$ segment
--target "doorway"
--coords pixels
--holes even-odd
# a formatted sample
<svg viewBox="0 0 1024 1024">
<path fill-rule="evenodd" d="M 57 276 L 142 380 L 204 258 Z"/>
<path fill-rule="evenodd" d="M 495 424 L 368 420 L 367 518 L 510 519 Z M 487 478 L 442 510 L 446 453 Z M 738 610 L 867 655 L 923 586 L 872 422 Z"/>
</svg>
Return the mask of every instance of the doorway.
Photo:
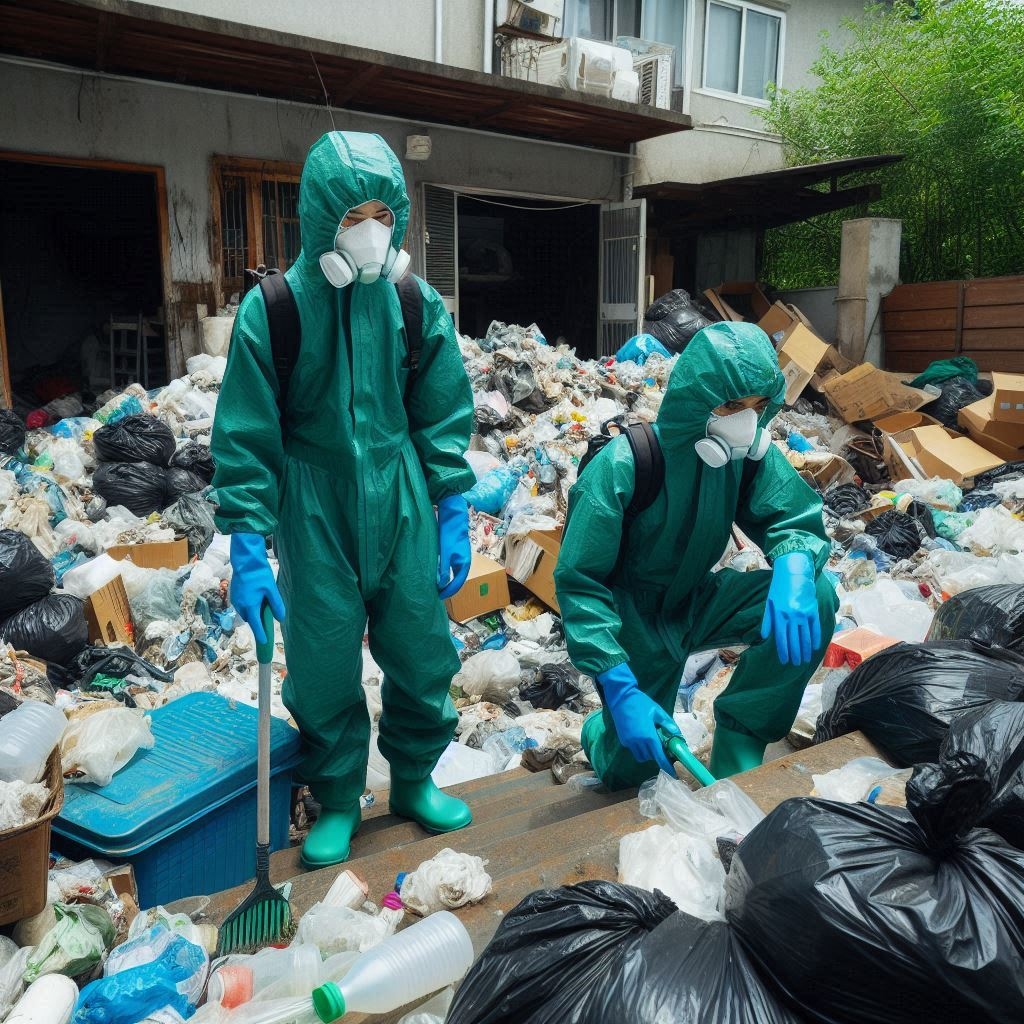
<svg viewBox="0 0 1024 1024">
<path fill-rule="evenodd" d="M 583 359 L 596 356 L 598 331 L 600 206 L 592 203 L 562 203 L 524 198 L 461 193 L 457 196 L 458 322 L 461 333 L 482 338 L 493 320 L 526 326 L 536 322 L 551 345 L 563 338 Z"/>
<path fill-rule="evenodd" d="M 51 404 L 57 419 L 79 402 L 86 413 L 95 410 L 107 390 L 120 390 L 137 380 L 150 390 L 168 383 L 164 310 L 163 178 L 161 169 L 6 154 L 0 155 L 0 283 L 6 340 L 5 363 L 10 376 L 12 406 L 21 415 Z"/>
</svg>

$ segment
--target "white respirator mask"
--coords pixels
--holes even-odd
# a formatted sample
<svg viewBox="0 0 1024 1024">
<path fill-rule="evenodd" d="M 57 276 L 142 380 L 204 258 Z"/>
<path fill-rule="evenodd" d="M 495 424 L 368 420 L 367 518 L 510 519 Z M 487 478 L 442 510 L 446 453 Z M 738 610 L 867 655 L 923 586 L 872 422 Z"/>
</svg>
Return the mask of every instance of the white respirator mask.
<svg viewBox="0 0 1024 1024">
<path fill-rule="evenodd" d="M 319 261 L 322 271 L 331 285 L 340 289 L 356 281 L 365 284 L 372 284 L 382 277 L 394 284 L 406 275 L 410 261 L 409 254 L 401 250 L 395 250 L 391 245 L 393 228 L 384 225 L 375 219 L 369 218 L 347 228 L 340 228 L 336 236 L 334 249 L 320 256 Z"/>
<path fill-rule="evenodd" d="M 710 415 L 706 429 L 707 436 L 695 443 L 695 450 L 703 462 L 713 468 L 722 468 L 730 462 L 747 458 L 757 461 L 763 460 L 771 445 L 771 435 L 759 426 L 757 412 L 753 409 L 747 409 L 727 416 Z"/>
</svg>

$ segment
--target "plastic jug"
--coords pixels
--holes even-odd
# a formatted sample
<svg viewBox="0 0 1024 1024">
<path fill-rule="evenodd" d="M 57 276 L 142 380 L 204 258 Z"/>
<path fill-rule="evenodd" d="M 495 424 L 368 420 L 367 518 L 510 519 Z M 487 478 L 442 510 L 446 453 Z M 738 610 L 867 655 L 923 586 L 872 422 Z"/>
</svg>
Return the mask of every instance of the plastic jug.
<svg viewBox="0 0 1024 1024">
<path fill-rule="evenodd" d="M 319 1018 L 326 1024 L 342 1017 L 348 1012 L 385 1013 L 437 991 L 462 978 L 472 964 L 473 950 L 469 934 L 457 917 L 446 911 L 440 911 L 385 940 L 362 955 L 339 983 L 329 982 L 313 991 L 313 1005 Z"/>
<path fill-rule="evenodd" d="M 33 982 L 15 1006 L 6 1020 L 8 1024 L 67 1024 L 71 1019 L 79 994 L 78 986 L 70 979 L 60 974 L 50 974 L 39 978 Z"/>
<path fill-rule="evenodd" d="M 0 720 L 0 781 L 11 782 L 19 780 L 28 783 L 37 783 L 42 776 L 50 753 L 59 740 L 67 724 L 67 719 L 61 710 L 38 701 L 27 700 Z"/>
<path fill-rule="evenodd" d="M 210 978 L 207 991 L 208 1001 L 220 1004 L 228 1010 L 245 1004 L 274 984 L 276 997 L 297 997 L 308 993 L 323 980 L 321 955 L 318 948 L 311 944 L 302 944 L 282 949 L 268 948 L 253 956 L 231 957 L 219 965 Z"/>
</svg>

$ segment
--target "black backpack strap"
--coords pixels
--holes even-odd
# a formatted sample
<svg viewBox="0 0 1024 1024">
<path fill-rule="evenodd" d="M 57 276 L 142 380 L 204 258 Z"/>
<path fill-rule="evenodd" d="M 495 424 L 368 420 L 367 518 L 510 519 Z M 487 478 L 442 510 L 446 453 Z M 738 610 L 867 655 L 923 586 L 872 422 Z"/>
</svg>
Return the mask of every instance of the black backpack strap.
<svg viewBox="0 0 1024 1024">
<path fill-rule="evenodd" d="M 627 436 L 633 454 L 635 479 L 633 496 L 626 510 L 626 517 L 631 520 L 650 507 L 663 487 L 665 476 L 665 466 L 664 455 L 656 434 L 650 424 L 646 422 L 630 424 L 627 430 Z"/>
<path fill-rule="evenodd" d="M 408 274 L 395 284 L 400 302 L 408 349 L 409 363 L 409 374 L 406 385 L 406 395 L 408 395 L 419 366 L 423 340 L 423 295 L 417 278 L 413 274 Z"/>
<path fill-rule="evenodd" d="M 283 423 L 291 377 L 298 359 L 301 343 L 301 323 L 298 308 L 284 274 L 267 275 L 261 280 L 259 285 L 266 308 L 273 364 L 277 378 L 279 390 L 278 399 L 279 415 Z"/>
</svg>

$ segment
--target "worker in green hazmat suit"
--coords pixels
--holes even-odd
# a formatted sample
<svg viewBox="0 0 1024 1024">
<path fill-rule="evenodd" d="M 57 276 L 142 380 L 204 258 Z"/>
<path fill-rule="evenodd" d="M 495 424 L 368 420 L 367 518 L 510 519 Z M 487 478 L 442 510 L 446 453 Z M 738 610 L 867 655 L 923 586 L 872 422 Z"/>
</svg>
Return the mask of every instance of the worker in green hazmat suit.
<svg viewBox="0 0 1024 1024">
<path fill-rule="evenodd" d="M 785 383 L 770 341 L 761 329 L 748 323 L 718 323 L 696 333 L 674 366 L 654 428 L 665 456 L 665 481 L 655 501 L 624 529 L 624 513 L 634 492 L 634 459 L 626 437 L 616 438 L 596 455 L 571 491 L 566 529 L 555 578 L 570 655 L 577 668 L 595 678 L 605 706 L 583 723 L 583 746 L 598 775 L 611 789 L 639 784 L 669 766 L 662 739 L 680 732 L 671 718 L 686 660 L 691 653 L 732 645 L 750 644 L 715 707 L 716 727 L 710 770 L 720 778 L 760 765 L 766 745 L 785 736 L 794 721 L 804 689 L 833 633 L 837 603 L 834 587 L 822 573 L 830 547 L 823 525 L 820 499 L 771 442 L 766 426 L 784 401 Z M 745 573 L 729 569 L 710 572 L 725 552 L 734 521 L 764 552 L 774 569 Z"/>
<path fill-rule="evenodd" d="M 283 624 L 287 669 L 282 698 L 300 728 L 305 754 L 299 774 L 323 808 L 301 851 L 308 867 L 344 861 L 359 820 L 372 729 L 361 683 L 364 627 L 372 654 L 383 670 L 379 748 L 391 765 L 390 809 L 438 833 L 470 824 L 468 806 L 437 789 L 429 777 L 458 722 L 448 689 L 459 665 L 442 600 L 464 583 L 470 564 L 467 505 L 461 496 L 476 480 L 464 457 L 473 424 L 473 398 L 450 317 L 439 295 L 423 281 L 422 349 L 412 381 L 397 282 L 409 264 L 400 246 L 408 222 L 409 204 L 399 160 L 378 135 L 332 131 L 312 146 L 302 172 L 299 205 L 302 251 L 285 276 L 298 305 L 302 340 L 281 419 L 265 302 L 259 289 L 250 290 L 239 307 L 213 433 L 219 530 L 231 535 L 232 603 L 261 639 L 260 609 L 266 601 Z M 279 592 L 268 563 L 265 539 L 272 534 L 280 563 Z"/>
</svg>

